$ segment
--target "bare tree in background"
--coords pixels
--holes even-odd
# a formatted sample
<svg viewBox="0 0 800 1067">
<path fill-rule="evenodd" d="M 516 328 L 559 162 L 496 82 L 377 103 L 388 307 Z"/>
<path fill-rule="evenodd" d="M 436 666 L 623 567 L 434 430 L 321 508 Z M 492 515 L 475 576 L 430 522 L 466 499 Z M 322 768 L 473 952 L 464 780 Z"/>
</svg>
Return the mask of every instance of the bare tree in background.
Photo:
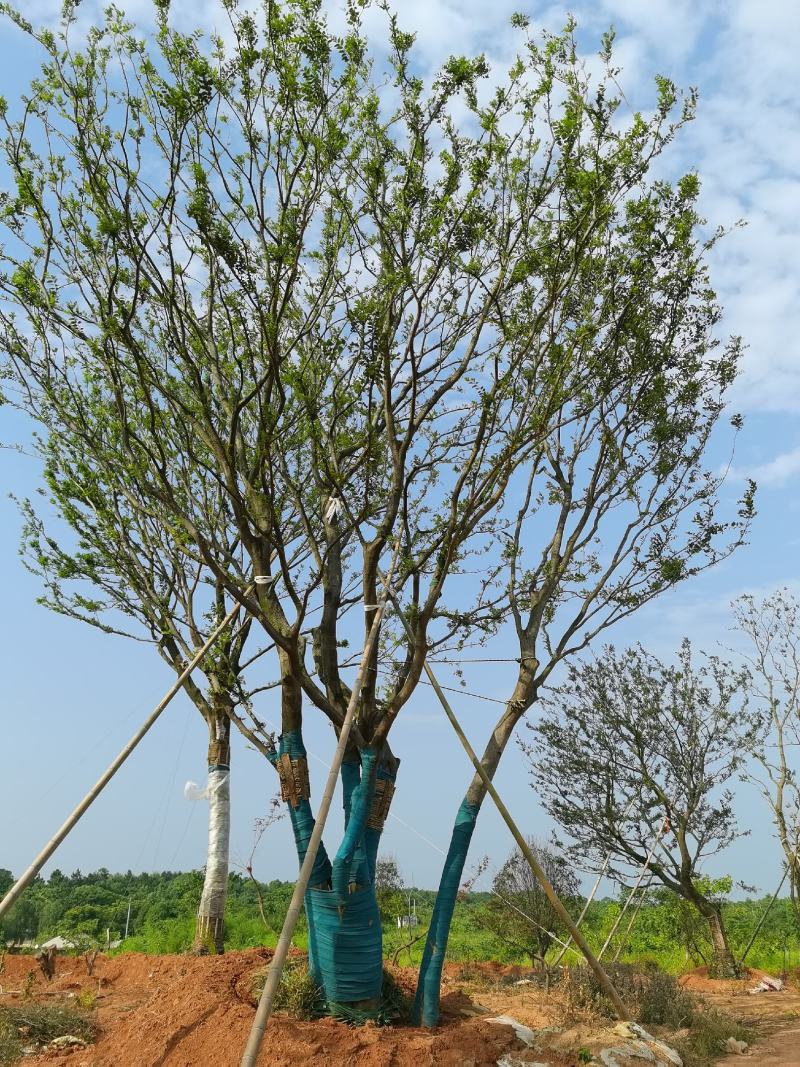
<svg viewBox="0 0 800 1067">
<path fill-rule="evenodd" d="M 748 649 L 743 654 L 750 671 L 748 687 L 752 702 L 762 710 L 769 729 L 756 755 L 761 773 L 753 775 L 770 807 L 776 832 L 788 871 L 790 890 L 796 921 L 800 927 L 800 782 L 798 778 L 798 753 L 800 749 L 800 600 L 785 588 L 761 599 L 748 595 L 738 598 L 733 604 L 736 629 L 748 639 Z"/>
<path fill-rule="evenodd" d="M 624 883 L 648 865 L 651 876 L 693 905 L 707 922 L 713 947 L 712 972 L 730 978 L 738 972 L 728 942 L 718 899 L 704 888 L 703 865 L 742 835 L 734 811 L 732 785 L 741 775 L 762 734 L 761 715 L 748 709 L 745 689 L 748 673 L 712 655 L 695 664 L 688 641 L 683 642 L 675 665 L 664 664 L 639 646 L 619 653 L 607 646 L 596 660 L 571 666 L 568 681 L 544 701 L 545 712 L 531 744 L 523 746 L 530 760 L 534 789 L 570 841 L 569 853 L 599 871 L 610 853 L 609 873 Z"/>
<path fill-rule="evenodd" d="M 563 924 L 520 850 L 515 849 L 497 873 L 491 885 L 495 894 L 487 906 L 487 924 L 499 939 L 530 956 L 532 964 L 544 964 L 547 952 L 554 944 L 551 934 L 563 938 L 565 931 Z M 550 882 L 563 902 L 568 906 L 579 897 L 579 881 L 572 862 L 553 848 L 530 837 L 527 841 L 534 850 Z"/>
</svg>

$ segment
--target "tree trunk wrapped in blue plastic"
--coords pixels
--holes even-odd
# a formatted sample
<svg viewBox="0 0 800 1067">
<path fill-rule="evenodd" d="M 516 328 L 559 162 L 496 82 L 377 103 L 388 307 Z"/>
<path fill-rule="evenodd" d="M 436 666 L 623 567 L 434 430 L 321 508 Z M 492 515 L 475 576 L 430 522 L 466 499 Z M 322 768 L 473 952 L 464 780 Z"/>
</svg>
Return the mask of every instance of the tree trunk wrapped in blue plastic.
<svg viewBox="0 0 800 1067">
<path fill-rule="evenodd" d="M 413 1008 L 412 1020 L 416 1023 L 430 1028 L 438 1023 L 440 983 L 452 918 L 471 840 L 475 827 L 480 806 L 465 799 L 459 807 L 442 873 L 421 963 Z"/>
<path fill-rule="evenodd" d="M 367 828 L 377 775 L 392 778 L 384 768 L 376 770 L 376 752 L 365 748 L 360 754 L 360 764 L 351 760 L 342 766 L 343 803 L 345 814 L 345 833 L 332 864 L 321 844 L 304 904 L 308 925 L 309 971 L 323 991 L 329 1008 L 379 999 L 382 991 L 382 931 L 374 884 L 374 870 L 380 831 Z M 294 808 L 290 803 L 289 808 L 300 864 L 304 858 L 314 821 L 308 799 L 303 799 Z M 286 752 L 294 759 L 306 756 L 300 731 L 291 731 L 281 736 L 275 760 Z"/>
</svg>

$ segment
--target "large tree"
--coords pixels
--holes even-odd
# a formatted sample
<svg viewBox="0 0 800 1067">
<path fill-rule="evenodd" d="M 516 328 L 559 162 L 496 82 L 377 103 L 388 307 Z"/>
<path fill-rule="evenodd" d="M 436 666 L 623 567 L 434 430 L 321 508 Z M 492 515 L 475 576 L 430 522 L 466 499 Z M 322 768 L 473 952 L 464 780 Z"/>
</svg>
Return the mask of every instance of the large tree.
<svg viewBox="0 0 800 1067">
<path fill-rule="evenodd" d="M 517 688 L 489 748 L 490 771 L 550 666 L 592 634 L 721 554 L 738 535 L 716 517 L 716 483 L 698 464 L 736 366 L 736 346 L 714 354 L 711 332 L 719 313 L 705 277 L 693 174 L 673 186 L 647 179 L 648 169 L 684 120 L 673 86 L 661 80 L 654 116 L 620 122 L 608 40 L 605 77 L 590 88 L 570 30 L 536 45 L 520 27 L 520 56 L 492 93 L 481 93 L 485 58 L 451 58 L 427 88 L 414 69 L 413 38 L 389 20 L 387 71 L 372 74 L 355 4 L 341 38 L 327 31 L 317 0 L 268 1 L 257 15 L 228 4 L 231 44 L 178 33 L 162 5 L 156 41 L 141 41 L 114 11 L 79 49 L 70 43 L 71 7 L 60 35 L 38 34 L 48 58 L 19 117 L 5 116 L 4 152 L 15 185 L 5 193 L 2 337 L 19 402 L 39 418 L 56 406 L 85 449 L 104 463 L 106 480 L 135 476 L 140 505 L 165 517 L 178 544 L 257 619 L 277 648 L 282 700 L 280 766 L 301 856 L 312 824 L 302 734 L 303 706 L 314 705 L 339 728 L 350 696 L 341 645 L 369 628 L 383 566 L 397 537 L 402 550 L 395 588 L 408 628 L 390 621 L 370 666 L 344 782 L 348 830 L 333 864 L 322 850 L 306 908 L 335 946 L 317 972 L 332 999 L 373 999 L 381 979 L 373 862 L 391 789 L 397 763 L 387 745 L 390 729 L 416 688 L 428 650 L 493 629 L 509 600 L 522 645 Z M 237 533 L 235 549 L 196 505 L 194 471 L 218 485 Z M 338 984 L 337 954 L 345 936 L 361 941 L 363 980 Z M 458 883 L 449 877 L 435 927 L 441 957 Z M 467 841 L 483 795 L 473 788 L 456 836 Z M 114 450 L 92 412 L 97 394 L 113 413 Z M 523 565 L 521 546 L 526 537 L 542 556 Z M 614 531 L 612 548 L 596 545 L 601 529 Z M 438 996 L 436 968 L 423 983 Z"/>
<path fill-rule="evenodd" d="M 527 746 L 536 793 L 568 837 L 572 853 L 599 870 L 610 853 L 609 874 L 624 882 L 647 865 L 652 877 L 693 905 L 708 923 L 713 949 L 712 972 L 730 978 L 737 970 L 729 947 L 718 900 L 704 889 L 703 865 L 741 836 L 733 806 L 732 784 L 740 777 L 761 733 L 760 715 L 749 710 L 744 690 L 746 673 L 711 655 L 694 663 L 689 643 L 684 641 L 675 664 L 665 664 L 639 646 L 620 653 L 607 646 L 597 660 L 570 666 L 569 679 L 544 701 L 545 711 L 532 744 Z"/>
<path fill-rule="evenodd" d="M 753 484 L 726 515 L 721 478 L 703 457 L 725 410 L 727 391 L 736 374 L 741 345 L 737 337 L 722 345 L 717 332 L 722 313 L 708 277 L 707 254 L 720 234 L 708 236 L 696 206 L 701 184 L 692 172 L 671 183 L 650 176 L 651 167 L 694 114 L 694 96 L 683 99 L 669 80 L 656 78 L 656 105 L 649 121 L 638 113 L 624 124 L 609 36 L 600 55 L 605 75 L 593 81 L 581 63 L 571 26 L 563 36 L 527 45 L 528 70 L 540 76 L 527 102 L 539 122 L 533 157 L 552 178 L 526 239 L 529 274 L 512 314 L 535 325 L 530 343 L 541 353 L 559 352 L 564 386 L 555 418 L 533 442 L 528 460 L 516 473 L 504 508 L 503 565 L 495 580 L 505 593 L 513 631 L 502 645 L 505 657 L 513 647 L 518 661 L 508 682 L 509 699 L 488 737 L 482 756 L 483 769 L 492 778 L 516 727 L 560 664 L 590 644 L 599 634 L 684 580 L 717 563 L 743 542 L 753 510 Z M 481 776 L 474 774 L 458 810 L 422 963 L 415 1004 L 417 1019 L 432 1026 L 438 1018 L 439 989 L 450 923 L 469 845 L 486 792 Z M 553 290 L 560 294 L 552 311 L 537 317 Z"/>
<path fill-rule="evenodd" d="M 49 57 L 18 119 L 5 115 L 5 156 L 15 183 L 4 199 L 3 337 L 14 399 L 53 433 L 70 435 L 98 467 L 102 485 L 135 481 L 135 507 L 162 522 L 182 551 L 257 618 L 277 647 L 282 687 L 281 767 L 301 856 L 311 821 L 301 728 L 304 697 L 340 726 L 349 697 L 338 654 L 347 607 L 363 603 L 368 628 L 383 554 L 399 534 L 404 545 L 400 579 L 413 636 L 389 635 L 397 665 L 386 687 L 378 687 L 377 652 L 363 694 L 344 790 L 349 830 L 332 866 L 323 850 L 308 907 L 331 915 L 346 911 L 369 950 L 371 988 L 380 954 L 373 880 L 374 855 L 390 791 L 396 763 L 386 745 L 389 729 L 417 685 L 434 619 L 442 642 L 496 611 L 484 595 L 491 576 L 479 579 L 471 610 L 440 607 L 445 579 L 464 558 L 470 537 L 485 549 L 504 489 L 542 427 L 556 425 L 563 386 L 560 353 L 532 350 L 524 317 L 503 318 L 526 287 L 524 235 L 551 177 L 531 182 L 523 143 L 513 168 L 495 149 L 493 129 L 462 138 L 446 110 L 459 91 L 470 97 L 486 65 L 480 60 L 447 63 L 428 101 L 410 72 L 410 38 L 393 27 L 391 65 L 401 91 L 397 113 L 383 117 L 368 71 L 354 10 L 348 35 L 336 40 L 325 30 L 316 4 L 267 4 L 258 21 L 230 5 L 233 47 L 214 40 L 210 49 L 169 27 L 163 4 L 157 40 L 143 44 L 115 11 L 79 48 L 71 45 L 72 8 L 57 37 L 15 21 L 40 41 Z M 238 535 L 233 541 L 197 504 L 198 487 L 216 484 Z M 537 323 L 554 307 L 569 276 L 544 301 Z M 323 974 L 338 1000 L 334 958 Z M 507 111 L 500 96 L 492 107 L 498 119 Z"/>
</svg>

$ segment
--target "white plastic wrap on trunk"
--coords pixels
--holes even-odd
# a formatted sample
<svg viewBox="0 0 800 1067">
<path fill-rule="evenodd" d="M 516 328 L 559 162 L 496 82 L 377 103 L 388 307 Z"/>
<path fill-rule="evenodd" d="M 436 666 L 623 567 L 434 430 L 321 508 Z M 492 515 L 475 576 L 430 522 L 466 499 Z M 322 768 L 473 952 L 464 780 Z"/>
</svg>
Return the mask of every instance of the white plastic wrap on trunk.
<svg viewBox="0 0 800 1067">
<path fill-rule="evenodd" d="M 208 771 L 208 784 L 206 792 L 209 803 L 209 828 L 207 861 L 204 885 L 198 913 L 200 917 L 207 916 L 213 919 L 221 918 L 224 912 L 228 878 L 230 823 L 230 794 L 229 771 L 221 769 L 216 769 Z"/>
</svg>

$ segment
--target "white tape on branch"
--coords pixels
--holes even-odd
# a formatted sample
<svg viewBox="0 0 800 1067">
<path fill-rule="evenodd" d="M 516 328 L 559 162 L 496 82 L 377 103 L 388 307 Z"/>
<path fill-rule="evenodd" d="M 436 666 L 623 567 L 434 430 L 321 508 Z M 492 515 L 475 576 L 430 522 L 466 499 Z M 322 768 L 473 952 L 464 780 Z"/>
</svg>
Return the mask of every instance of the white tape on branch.
<svg viewBox="0 0 800 1067">
<path fill-rule="evenodd" d="M 190 780 L 185 783 L 183 791 L 184 798 L 189 801 L 199 801 L 208 799 L 213 791 L 219 791 L 223 786 L 227 787 L 229 777 L 228 773 L 222 770 L 216 770 L 209 773 L 209 782 L 205 788 L 200 787 L 198 783 Z M 212 779 L 212 775 L 217 777 Z"/>
<path fill-rule="evenodd" d="M 324 517 L 326 523 L 331 523 L 340 515 L 344 508 L 343 502 L 335 496 L 330 498 L 325 512 Z"/>
</svg>

